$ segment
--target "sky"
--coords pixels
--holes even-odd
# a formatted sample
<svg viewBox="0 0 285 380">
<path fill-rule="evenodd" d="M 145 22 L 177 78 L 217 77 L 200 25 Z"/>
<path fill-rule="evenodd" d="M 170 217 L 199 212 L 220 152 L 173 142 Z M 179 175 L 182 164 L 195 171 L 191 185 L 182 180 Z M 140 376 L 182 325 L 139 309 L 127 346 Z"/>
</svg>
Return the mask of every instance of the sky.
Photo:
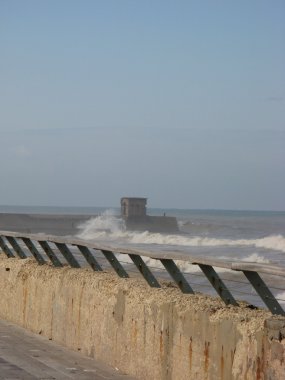
<svg viewBox="0 0 285 380">
<path fill-rule="evenodd" d="M 195 1 L 139 0 L 76 0 L 0 0 L 0 168 L 1 172 L 0 205 L 91 206 L 118 206 L 121 196 L 147 196 L 149 207 L 200 209 L 275 210 L 285 211 L 285 0 Z"/>
</svg>

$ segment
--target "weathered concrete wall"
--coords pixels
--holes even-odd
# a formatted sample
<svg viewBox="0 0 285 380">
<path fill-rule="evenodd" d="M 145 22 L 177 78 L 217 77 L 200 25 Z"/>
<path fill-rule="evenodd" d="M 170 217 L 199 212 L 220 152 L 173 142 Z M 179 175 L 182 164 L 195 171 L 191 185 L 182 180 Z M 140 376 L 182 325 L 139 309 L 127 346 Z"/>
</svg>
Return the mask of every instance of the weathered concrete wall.
<svg viewBox="0 0 285 380">
<path fill-rule="evenodd" d="M 285 338 L 285 318 L 272 318 L 269 312 L 232 307 L 225 308 L 219 300 L 197 295 L 183 295 L 175 288 L 166 286 L 161 289 L 152 289 L 139 280 L 133 279 L 120 279 L 109 273 L 95 273 L 87 269 L 53 268 L 47 265 L 39 266 L 31 259 L 23 260 L 4 258 L 1 254 L 0 265 L 0 317 L 15 323 L 73 349 L 98 358 L 140 379 L 206 380 L 255 379 L 285 379 Z"/>
<path fill-rule="evenodd" d="M 79 232 L 77 226 L 83 222 L 85 222 L 92 217 L 96 217 L 96 215 L 77 215 L 43 214 L 32 214 L 10 213 L 0 213 L 0 230 L 10 231 L 14 231 L 32 233 L 36 233 L 43 232 L 48 234 L 59 235 L 73 235 Z"/>
</svg>

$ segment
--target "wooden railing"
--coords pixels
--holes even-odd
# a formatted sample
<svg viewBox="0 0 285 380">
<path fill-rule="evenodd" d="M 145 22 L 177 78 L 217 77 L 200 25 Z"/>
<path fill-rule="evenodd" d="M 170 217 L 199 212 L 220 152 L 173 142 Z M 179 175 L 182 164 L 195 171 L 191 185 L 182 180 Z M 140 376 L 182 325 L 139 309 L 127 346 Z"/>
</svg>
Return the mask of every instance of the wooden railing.
<svg viewBox="0 0 285 380">
<path fill-rule="evenodd" d="M 226 305 L 238 306 L 238 302 L 217 272 L 215 268 L 223 268 L 235 272 L 239 272 L 243 274 L 272 314 L 285 315 L 284 311 L 278 301 L 260 275 L 278 276 L 284 279 L 285 273 L 285 267 L 275 266 L 265 264 L 249 263 L 196 256 L 175 251 L 155 251 L 125 248 L 101 244 L 88 241 L 82 239 L 61 237 L 42 234 L 29 234 L 16 232 L 0 231 L 0 247 L 8 258 L 19 257 L 23 259 L 28 258 L 27 249 L 41 266 L 49 261 L 56 267 L 63 266 L 61 255 L 72 268 L 81 268 L 78 258 L 78 253 L 87 262 L 94 271 L 102 271 L 103 268 L 93 250 L 99 253 L 111 266 L 119 277 L 129 278 L 128 270 L 124 267 L 122 260 L 118 260 L 116 253 L 128 256 L 139 272 L 150 286 L 157 288 L 161 287 L 160 281 L 155 270 L 145 263 L 144 258 L 150 258 L 160 262 L 182 292 L 189 294 L 194 293 L 193 288 L 183 272 L 179 268 L 177 261 L 186 262 L 199 267 L 206 278 Z M 79 251 L 74 253 L 74 247 Z"/>
</svg>

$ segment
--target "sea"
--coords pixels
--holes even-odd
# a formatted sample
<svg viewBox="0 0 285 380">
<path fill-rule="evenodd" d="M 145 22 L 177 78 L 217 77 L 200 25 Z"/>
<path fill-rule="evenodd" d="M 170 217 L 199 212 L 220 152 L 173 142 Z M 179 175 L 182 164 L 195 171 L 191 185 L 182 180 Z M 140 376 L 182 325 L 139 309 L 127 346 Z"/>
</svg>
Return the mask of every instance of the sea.
<svg viewBox="0 0 285 380">
<path fill-rule="evenodd" d="M 204 257 L 211 257 L 234 261 L 251 262 L 281 266 L 285 267 L 285 212 L 261 211 L 207 210 L 163 209 L 148 208 L 148 215 L 164 216 L 176 216 L 179 227 L 179 232 L 174 234 L 155 233 L 147 231 L 130 231 L 126 229 L 124 222 L 119 216 L 120 212 L 118 208 L 100 207 L 79 208 L 71 207 L 32 207 L 0 206 L 0 213 L 37 213 L 41 214 L 90 215 L 87 221 L 78 223 L 74 236 L 90 241 L 123 247 L 166 252 L 176 251 Z M 217 272 L 237 298 L 245 300 L 251 304 L 262 307 L 264 304 L 245 278 L 242 273 L 234 273 L 226 269 L 215 268 Z M 198 267 L 187 262 L 179 262 L 179 267 L 195 291 L 216 294 Z M 285 308 L 285 281 L 280 276 L 262 276 L 281 305 Z M 159 261 L 145 258 L 146 262 L 152 270 L 162 277 L 167 276 Z M 134 270 L 130 259 L 124 255 L 118 255 L 119 259 L 127 266 L 130 271 Z"/>
</svg>

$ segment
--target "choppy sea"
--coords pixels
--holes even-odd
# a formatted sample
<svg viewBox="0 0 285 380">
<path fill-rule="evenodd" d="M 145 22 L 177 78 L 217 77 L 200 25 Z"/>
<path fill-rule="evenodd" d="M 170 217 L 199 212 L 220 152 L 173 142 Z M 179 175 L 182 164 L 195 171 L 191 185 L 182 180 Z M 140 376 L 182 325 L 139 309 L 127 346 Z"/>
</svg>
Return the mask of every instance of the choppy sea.
<svg viewBox="0 0 285 380">
<path fill-rule="evenodd" d="M 175 234 L 152 233 L 147 231 L 127 231 L 122 219 L 118 218 L 119 210 L 106 208 L 50 208 L 46 207 L 10 208 L 1 206 L 0 212 L 16 212 L 58 214 L 94 214 L 98 215 L 77 226 L 76 236 L 84 239 L 111 244 L 145 249 L 170 251 L 174 250 L 197 255 L 248 262 L 267 263 L 273 265 L 285 266 L 285 212 L 251 211 L 199 210 L 164 209 L 148 209 L 148 215 L 162 215 L 175 216 L 178 221 L 180 232 Z M 228 286 L 236 291 L 240 290 L 239 297 L 245 298 L 253 304 L 261 306 L 262 304 L 251 287 L 246 286 L 246 282 L 239 274 L 234 275 L 226 270 L 216 268 L 223 280 L 233 282 Z M 202 287 L 207 285 L 197 267 L 184 262 L 181 269 L 192 280 L 199 291 L 203 291 Z M 272 291 L 284 307 L 285 305 L 285 284 L 282 278 L 266 276 L 266 281 L 270 284 Z M 149 259 L 148 264 L 154 269 L 160 270 L 161 266 L 158 262 Z M 121 257 L 121 261 L 131 262 L 125 257 Z"/>
</svg>

